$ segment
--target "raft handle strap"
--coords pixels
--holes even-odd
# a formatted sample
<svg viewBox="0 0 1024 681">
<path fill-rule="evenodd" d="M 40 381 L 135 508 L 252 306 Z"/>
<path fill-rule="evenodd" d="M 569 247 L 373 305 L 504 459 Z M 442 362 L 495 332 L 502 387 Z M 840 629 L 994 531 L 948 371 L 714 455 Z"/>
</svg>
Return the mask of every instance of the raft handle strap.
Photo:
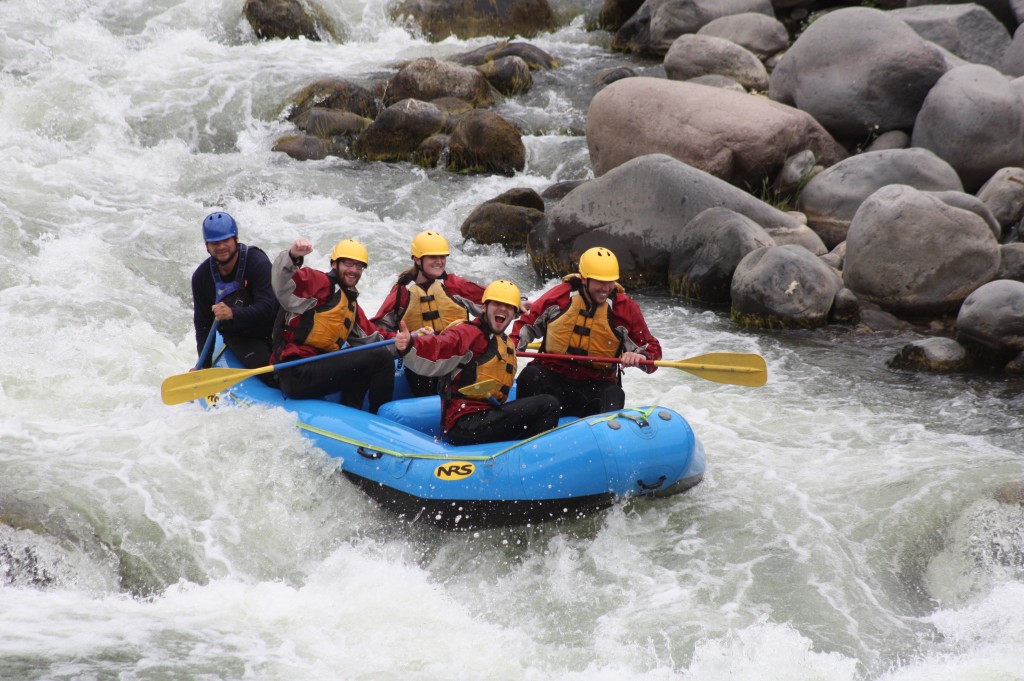
<svg viewBox="0 0 1024 681">
<path fill-rule="evenodd" d="M 655 490 L 661 487 L 667 480 L 667 476 L 663 475 L 657 480 L 653 483 L 646 483 L 642 480 L 637 480 L 637 484 L 643 489 L 649 491 Z"/>
</svg>

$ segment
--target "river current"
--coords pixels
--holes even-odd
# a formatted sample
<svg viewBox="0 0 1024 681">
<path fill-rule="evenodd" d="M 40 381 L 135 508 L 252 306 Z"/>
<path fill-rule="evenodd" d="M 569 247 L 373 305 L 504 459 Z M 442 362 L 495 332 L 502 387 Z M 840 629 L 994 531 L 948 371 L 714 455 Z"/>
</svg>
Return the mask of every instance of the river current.
<svg viewBox="0 0 1024 681">
<path fill-rule="evenodd" d="M 279 118 L 288 98 L 317 77 L 337 76 L 365 83 L 387 76 L 402 59 L 460 53 L 489 40 L 428 42 L 389 22 L 381 0 L 319 0 L 346 32 L 344 44 L 297 41 L 255 42 L 241 14 L 242 0 L 3 0 L 0 17 L 0 383 L 0 679 L 156 679 L 863 680 L 1024 679 L 1024 505 L 999 503 L 1024 484 L 1024 382 L 1020 378 L 915 375 L 890 371 L 884 362 L 913 335 L 862 336 L 843 326 L 812 332 L 743 332 L 721 313 L 683 304 L 656 290 L 636 293 L 669 360 L 715 351 L 757 352 L 769 362 L 769 384 L 757 389 L 715 384 L 673 369 L 626 373 L 627 403 L 667 405 L 687 417 L 708 450 L 707 478 L 684 496 L 622 503 L 582 521 L 453 535 L 397 522 L 339 475 L 328 456 L 303 440 L 286 412 L 259 408 L 217 409 L 161 403 L 159 384 L 194 363 L 189 276 L 204 256 L 199 223 L 210 210 L 226 210 L 239 221 L 243 240 L 274 254 L 300 236 L 312 239 L 320 265 L 340 238 L 361 239 L 372 253 L 360 299 L 373 311 L 408 260 L 408 241 L 419 229 L 438 229 L 454 244 L 449 269 L 480 282 L 511 276 L 533 297 L 552 283 L 536 277 L 525 256 L 461 241 L 459 225 L 476 205 L 509 189 L 591 177 L 583 128 L 595 72 L 622 63 L 655 75 L 660 67 L 607 51 L 608 34 L 587 32 L 580 11 L 596 12 L 595 2 L 554 2 L 564 27 L 531 41 L 563 62 L 561 70 L 536 74 L 532 91 L 497 108 L 526 132 L 527 168 L 515 177 L 465 176 L 413 167 L 332 159 L 301 163 L 269 149 L 292 126 Z"/>
</svg>

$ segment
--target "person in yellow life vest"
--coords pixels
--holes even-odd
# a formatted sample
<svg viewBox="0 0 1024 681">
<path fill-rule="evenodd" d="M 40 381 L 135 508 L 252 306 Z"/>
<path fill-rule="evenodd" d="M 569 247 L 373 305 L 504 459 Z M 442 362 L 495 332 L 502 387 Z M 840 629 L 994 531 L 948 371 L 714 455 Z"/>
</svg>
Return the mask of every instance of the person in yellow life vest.
<svg viewBox="0 0 1024 681">
<path fill-rule="evenodd" d="M 450 249 L 446 237 L 435 231 L 421 231 L 411 241 L 412 266 L 401 274 L 378 311 L 371 319 L 386 339 L 398 334 L 400 322 L 404 322 L 408 328 L 417 331 L 428 329 L 433 333 L 438 333 L 454 322 L 467 320 L 481 313 L 481 298 L 484 288 L 477 283 L 448 272 L 446 267 Z M 404 374 L 414 397 L 438 394 L 438 379 L 422 376 L 406 367 Z"/>
<path fill-rule="evenodd" d="M 288 249 L 281 252 L 272 264 L 272 285 L 281 308 L 275 331 L 272 360 L 275 364 L 334 351 L 346 345 L 355 346 L 383 340 L 359 306 L 357 285 L 368 262 L 368 251 L 361 243 L 351 240 L 340 241 L 332 251 L 329 273 L 303 266 L 304 257 L 313 251 L 311 242 L 300 238 Z M 360 410 L 368 394 L 370 412 L 375 413 L 382 404 L 392 399 L 394 384 L 394 359 L 388 347 L 378 347 L 364 351 L 349 353 L 289 368 L 279 373 L 281 389 L 287 397 L 295 399 L 319 398 L 340 391 L 343 404 Z"/>
<path fill-rule="evenodd" d="M 637 367 L 651 374 L 657 366 L 641 364 L 642 360 L 659 360 L 662 356 L 661 344 L 650 331 L 638 306 L 619 285 L 619 265 L 616 255 L 605 247 L 594 247 L 583 253 L 579 261 L 579 272 L 564 277 L 562 282 L 540 296 L 515 324 L 510 335 L 521 351 L 536 339 L 543 339 L 540 352 L 598 357 L 621 358 L 621 364 L 546 358 L 537 358 L 525 367 L 518 378 L 516 395 L 523 397 L 541 394 L 555 395 L 559 399 L 562 415 L 582 417 L 619 409 L 624 406 L 625 396 L 621 386 L 621 367 Z"/>
<path fill-rule="evenodd" d="M 523 439 L 556 427 L 559 409 L 557 399 L 550 395 L 539 395 L 524 399 L 507 400 L 517 369 L 516 348 L 505 333 L 520 309 L 521 298 L 519 288 L 512 282 L 499 280 L 489 284 L 482 295 L 483 311 L 481 316 L 470 321 L 453 324 L 437 335 L 411 335 L 405 322 L 400 322 L 400 331 L 395 337 L 395 346 L 408 367 L 422 375 L 444 377 L 442 395 L 442 429 L 449 442 L 459 445 Z M 469 390 L 468 386 L 476 386 L 476 391 Z M 480 395 L 481 385 L 487 390 Z"/>
</svg>

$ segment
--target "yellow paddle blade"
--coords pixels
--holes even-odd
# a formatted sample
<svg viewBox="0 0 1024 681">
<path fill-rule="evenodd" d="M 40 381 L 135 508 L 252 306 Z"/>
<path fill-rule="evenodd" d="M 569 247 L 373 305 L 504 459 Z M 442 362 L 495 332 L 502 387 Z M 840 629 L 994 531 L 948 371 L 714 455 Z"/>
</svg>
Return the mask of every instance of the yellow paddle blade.
<svg viewBox="0 0 1024 681">
<path fill-rule="evenodd" d="M 274 371 L 273 365 L 254 369 L 211 368 L 171 376 L 164 380 L 161 389 L 163 402 L 168 405 L 175 405 L 207 397 L 215 394 L 250 377 Z"/>
<path fill-rule="evenodd" d="M 493 391 L 501 386 L 500 382 L 494 379 L 488 379 L 459 389 L 458 392 L 465 397 L 482 399 L 489 397 Z"/>
<path fill-rule="evenodd" d="M 657 366 L 661 366 L 679 369 L 708 380 L 721 383 L 753 387 L 763 386 L 767 380 L 767 366 L 763 357 L 752 353 L 732 353 L 720 352 L 706 354 L 682 360 L 669 361 L 659 360 L 654 362 Z"/>
</svg>

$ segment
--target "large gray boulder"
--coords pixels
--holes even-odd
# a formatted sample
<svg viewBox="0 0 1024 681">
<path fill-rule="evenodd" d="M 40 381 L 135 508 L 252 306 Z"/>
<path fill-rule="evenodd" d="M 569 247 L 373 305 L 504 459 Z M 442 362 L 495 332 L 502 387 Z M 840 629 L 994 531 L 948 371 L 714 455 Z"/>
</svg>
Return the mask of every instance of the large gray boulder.
<svg viewBox="0 0 1024 681">
<path fill-rule="evenodd" d="M 901 130 L 893 130 L 881 134 L 872 141 L 864 151 L 870 152 L 894 149 L 905 149 L 910 147 L 910 134 Z"/>
<path fill-rule="evenodd" d="M 350 112 L 372 120 L 380 113 L 381 108 L 374 93 L 366 87 L 346 80 L 331 78 L 326 78 L 314 82 L 306 86 L 294 96 L 285 113 L 286 119 L 294 121 L 313 108 L 324 108 Z"/>
<path fill-rule="evenodd" d="M 529 233 L 543 220 L 545 207 L 543 198 L 532 188 L 514 188 L 476 207 L 462 223 L 460 231 L 464 238 L 484 244 L 502 244 L 507 251 L 519 250 L 525 247 Z"/>
<path fill-rule="evenodd" d="M 633 159 L 599 177 L 578 186 L 547 211 L 547 219 L 530 234 L 529 248 L 534 267 L 545 276 L 572 271 L 581 253 L 592 246 L 606 246 L 617 254 L 626 285 L 666 285 L 670 251 L 674 240 L 692 219 L 709 208 L 724 207 L 745 216 L 765 229 L 777 227 L 801 227 L 800 222 L 793 216 L 773 208 L 734 186 L 664 154 L 650 154 Z"/>
<path fill-rule="evenodd" d="M 872 302 L 895 314 L 909 318 L 954 312 L 971 292 L 993 279 L 1000 265 L 999 245 L 989 225 L 978 214 L 946 204 L 939 196 L 904 185 L 890 185 L 878 190 L 863 202 L 850 224 L 843 275 L 846 286 L 862 299 Z"/>
<path fill-rule="evenodd" d="M 753 250 L 740 261 L 732 278 L 731 291 L 731 317 L 747 327 L 762 328 L 816 328 L 826 325 L 835 299 L 844 286 L 840 276 L 817 257 L 799 246 L 785 245 Z"/>
<path fill-rule="evenodd" d="M 1000 266 L 995 279 L 1009 279 L 1024 282 L 1024 243 L 1018 242 L 1003 244 L 1000 247 Z"/>
<path fill-rule="evenodd" d="M 971 368 L 971 361 L 964 347 L 954 339 L 942 337 L 933 337 L 913 341 L 902 347 L 898 353 L 886 363 L 892 369 L 922 372 L 939 373 L 946 373 L 966 371 Z"/>
<path fill-rule="evenodd" d="M 1011 40 L 1008 29 L 986 9 L 976 3 L 925 5 L 893 10 L 889 13 L 906 23 L 920 36 L 941 46 L 967 62 L 998 66 Z"/>
<path fill-rule="evenodd" d="M 1010 44 L 1004 52 L 998 66 L 999 70 L 1005 74 L 1014 77 L 1024 76 L 1024 29 L 1019 26 L 1014 33 Z"/>
<path fill-rule="evenodd" d="M 977 194 L 978 198 L 987 205 L 1005 233 L 1021 222 L 1024 217 L 1024 168 L 1018 167 L 1000 168 L 981 188 Z"/>
<path fill-rule="evenodd" d="M 975 213 L 984 220 L 991 230 L 997 241 L 1002 237 L 1002 228 L 996 220 L 988 206 L 976 196 L 959 191 L 948 191 L 935 191 L 929 192 L 948 205 Z"/>
<path fill-rule="evenodd" d="M 962 344 L 978 347 L 999 354 L 1007 355 L 1004 359 L 1008 360 L 1009 356 L 1024 350 L 1024 282 L 1008 280 L 995 280 L 980 287 L 968 296 L 961 307 L 956 320 L 957 338 Z"/>
<path fill-rule="evenodd" d="M 475 109 L 463 115 L 453 127 L 449 140 L 449 160 L 447 169 L 464 173 L 496 173 L 511 176 L 525 168 L 526 153 L 521 134 L 513 124 L 493 111 Z"/>
<path fill-rule="evenodd" d="M 551 70 L 559 67 L 561 63 L 550 54 L 538 47 L 530 43 L 514 41 L 510 42 L 504 40 L 487 44 L 469 51 L 449 56 L 446 60 L 466 66 L 478 66 L 512 56 L 520 57 L 532 70 Z"/>
<path fill-rule="evenodd" d="M 715 36 L 729 40 L 745 48 L 763 60 L 768 58 L 786 49 L 789 44 L 789 36 L 785 25 L 772 16 L 754 12 L 747 12 L 719 18 L 707 23 L 697 31 L 697 35 Z"/>
<path fill-rule="evenodd" d="M 753 12 L 775 17 L 771 0 L 648 0 L 616 31 L 612 44 L 613 49 L 640 53 L 652 56 L 663 56 L 674 40 L 683 34 L 694 33 L 715 19 L 731 15 Z"/>
<path fill-rule="evenodd" d="M 243 6 L 243 14 L 260 40 L 304 38 L 313 41 L 325 39 L 340 41 L 341 33 L 321 6 L 310 0 L 246 0 Z"/>
<path fill-rule="evenodd" d="M 515 55 L 511 55 L 484 63 L 476 68 L 486 79 L 492 87 L 506 97 L 516 96 L 525 93 L 532 87 L 533 83 L 530 67 L 525 60 Z"/>
<path fill-rule="evenodd" d="M 987 10 L 998 20 L 1006 26 L 1009 31 L 1013 31 L 1024 19 L 1024 0 L 973 0 L 973 3 Z M 970 0 L 885 0 L 894 9 L 901 6 L 914 7 L 933 5 L 952 5 L 965 4 Z"/>
<path fill-rule="evenodd" d="M 330 155 L 345 157 L 347 152 L 344 146 L 335 143 L 328 139 L 303 133 L 286 135 L 277 139 L 272 147 L 272 151 L 285 153 L 295 160 L 303 161 L 312 160 L 321 160 Z"/>
<path fill-rule="evenodd" d="M 768 72 L 764 65 L 756 55 L 730 40 L 706 35 L 685 34 L 675 39 L 662 62 L 668 78 L 674 80 L 687 80 L 708 75 L 721 75 L 733 80 L 750 90 L 768 90 Z"/>
<path fill-rule="evenodd" d="M 446 124 L 447 115 L 434 104 L 414 99 L 405 99 L 390 106 L 381 113 L 355 140 L 352 147 L 353 155 L 362 160 L 393 162 L 408 161 L 419 146 L 426 138 L 443 130 Z"/>
<path fill-rule="evenodd" d="M 825 256 L 829 250 L 819 236 L 805 224 L 800 224 L 796 226 L 778 226 L 766 228 L 767 233 L 771 236 L 776 245 L 794 245 L 802 247 L 817 256 Z M 799 213 L 790 213 L 802 221 L 804 216 Z"/>
<path fill-rule="evenodd" d="M 738 263 L 751 251 L 776 244 L 765 229 L 749 218 L 727 208 L 715 207 L 701 212 L 682 228 L 671 244 L 668 275 L 670 292 L 691 300 L 712 305 L 729 304 L 732 277 Z"/>
<path fill-rule="evenodd" d="M 950 165 L 928 150 L 917 148 L 865 152 L 843 160 L 813 177 L 804 188 L 797 199 L 796 208 L 807 216 L 808 225 L 818 234 L 830 249 L 845 240 L 851 219 L 865 199 L 883 186 L 894 184 L 908 185 L 921 190 L 951 190 L 962 191 L 963 187 L 956 172 Z"/>
<path fill-rule="evenodd" d="M 862 140 L 869 135 L 896 129 L 910 129 L 926 95 L 947 68 L 939 50 L 919 36 L 903 22 L 885 12 L 866 8 L 846 8 L 831 12 L 811 24 L 778 62 L 771 76 L 769 94 L 772 99 L 795 107 L 810 114 L 837 139 Z"/>
<path fill-rule="evenodd" d="M 295 119 L 296 127 L 309 134 L 327 139 L 338 137 L 346 137 L 354 135 L 362 131 L 373 121 L 348 111 L 319 107 L 313 107 Z"/>
<path fill-rule="evenodd" d="M 948 162 L 958 173 L 966 191 L 975 192 L 1000 168 L 1024 165 L 1024 99 L 1007 78 L 991 67 L 980 65 L 966 65 L 951 70 L 938 81 L 926 97 L 914 125 L 911 144 L 930 150 Z"/>
<path fill-rule="evenodd" d="M 591 101 L 586 126 L 588 148 L 595 173 L 600 175 L 631 159 L 651 153 L 663 153 L 739 186 L 760 187 L 766 178 L 773 177 L 789 156 L 809 148 L 821 164 L 828 166 L 847 156 L 847 152 L 805 113 L 762 97 L 698 84 L 642 77 L 617 80 L 599 92 Z"/>
<path fill-rule="evenodd" d="M 390 105 L 405 99 L 416 99 L 428 102 L 443 97 L 453 97 L 464 100 L 479 108 L 493 103 L 491 87 L 485 75 L 476 69 L 449 62 L 439 61 L 431 57 L 424 57 L 412 61 L 401 68 L 389 82 L 384 97 L 385 105 Z"/>
</svg>

